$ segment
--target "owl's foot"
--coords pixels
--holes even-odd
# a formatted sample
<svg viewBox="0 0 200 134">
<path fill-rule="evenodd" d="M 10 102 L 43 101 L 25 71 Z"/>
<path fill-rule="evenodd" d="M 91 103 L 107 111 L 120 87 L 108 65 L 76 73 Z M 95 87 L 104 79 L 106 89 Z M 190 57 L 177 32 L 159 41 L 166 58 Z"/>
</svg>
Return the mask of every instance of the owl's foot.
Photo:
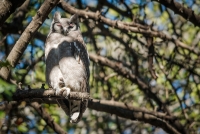
<svg viewBox="0 0 200 134">
<path fill-rule="evenodd" d="M 70 93 L 70 88 L 66 87 L 65 88 L 65 84 L 63 78 L 60 78 L 59 81 L 59 87 L 56 91 L 57 96 L 58 95 L 61 95 L 65 97 L 65 98 L 69 98 L 68 97 Z M 63 94 L 66 90 L 67 93 L 66 94 L 68 95 L 64 96 Z"/>
<path fill-rule="evenodd" d="M 67 99 L 70 93 L 71 89 L 66 87 L 65 87 L 60 90 L 66 90 L 67 94 L 65 97 Z"/>
<path fill-rule="evenodd" d="M 66 90 L 67 94 L 68 95 L 64 96 L 66 99 L 67 99 L 70 93 L 71 89 L 67 87 L 63 87 L 58 90 L 56 90 L 56 94 L 58 95 L 62 95 L 63 96 L 63 94 Z"/>
</svg>

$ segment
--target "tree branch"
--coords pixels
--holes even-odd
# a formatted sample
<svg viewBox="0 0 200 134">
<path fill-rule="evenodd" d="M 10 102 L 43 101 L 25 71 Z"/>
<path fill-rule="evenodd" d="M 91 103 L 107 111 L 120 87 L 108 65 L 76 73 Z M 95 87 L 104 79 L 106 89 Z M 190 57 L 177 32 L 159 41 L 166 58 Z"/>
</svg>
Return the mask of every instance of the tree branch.
<svg viewBox="0 0 200 134">
<path fill-rule="evenodd" d="M 130 80 L 134 83 L 136 83 L 143 92 L 148 96 L 154 100 L 158 104 L 160 108 L 163 107 L 164 107 L 164 102 L 162 102 L 160 98 L 153 93 L 151 87 L 147 86 L 149 85 L 147 84 L 141 80 L 142 79 L 132 73 L 128 68 L 123 66 L 122 63 L 118 62 L 115 62 L 108 59 L 104 57 L 93 54 L 90 54 L 89 56 L 92 61 L 99 63 L 105 66 L 107 66 L 111 68 L 116 72 L 126 78 Z"/>
<path fill-rule="evenodd" d="M 192 9 L 184 7 L 184 6 L 174 0 L 152 0 L 157 2 L 161 4 L 162 4 L 167 7 L 174 11 L 175 13 L 180 15 L 187 20 L 188 20 L 194 24 L 195 26 L 199 26 L 200 28 L 200 15 L 196 15 Z"/>
<path fill-rule="evenodd" d="M 15 11 L 13 19 L 11 23 L 4 23 L 0 28 L 1 32 L 5 35 L 9 33 L 14 33 L 21 34 L 24 29 L 22 25 L 22 21 L 24 20 L 27 10 L 28 12 L 28 8 L 30 1 L 31 0 L 26 0 L 19 8 L 18 7 L 16 11 Z"/>
<path fill-rule="evenodd" d="M 48 126 L 49 125 L 56 133 L 61 134 L 66 134 L 68 133 L 64 131 L 54 120 L 51 116 L 52 115 L 49 115 L 47 111 L 44 109 L 43 109 L 41 105 L 36 102 L 32 102 L 30 105 L 37 111 L 40 116 L 44 119 Z"/>
<path fill-rule="evenodd" d="M 149 109 L 134 107 L 132 105 L 120 102 L 113 101 L 101 100 L 89 99 L 89 102 L 88 107 L 95 110 L 100 111 L 106 112 L 112 114 L 116 114 L 117 116 L 133 120 L 136 120 L 143 121 L 152 125 L 157 126 L 164 129 L 166 132 L 178 134 L 180 133 L 171 125 L 169 124 L 174 124 L 175 120 L 177 120 L 177 118 L 173 116 L 167 115 L 163 113 L 152 111 L 147 110 Z M 55 98 L 55 94 L 54 90 L 33 89 L 31 90 L 18 90 L 18 91 L 15 95 L 14 99 L 20 101 L 25 100 L 48 99 L 48 98 L 52 100 L 52 99 L 56 100 L 57 99 L 64 99 L 63 97 L 57 96 L 57 98 Z M 38 103 L 34 103 L 32 102 L 31 104 L 42 117 L 53 129 L 56 126 L 51 126 L 55 123 L 52 123 L 52 119 L 41 107 Z"/>
<path fill-rule="evenodd" d="M 18 89 L 16 93 L 13 95 L 13 99 L 19 101 L 23 99 L 27 99 L 34 98 L 34 99 L 41 98 L 45 99 L 46 98 L 63 99 L 67 99 L 65 97 L 67 96 L 67 92 L 65 90 L 62 95 L 63 96 L 59 95 L 56 95 L 54 91 L 55 90 L 51 90 L 37 89 L 21 90 Z M 68 95 L 68 99 L 79 100 L 85 99 L 89 99 L 90 97 L 91 96 L 87 93 L 75 92 L 70 92 L 69 97 Z M 19 97 L 20 95 L 20 99 Z"/>
<path fill-rule="evenodd" d="M 36 102 L 33 102 L 29 104 L 38 112 L 38 113 L 45 121 L 47 124 L 48 125 L 57 133 L 60 134 L 67 134 L 67 132 L 66 132 L 55 122 L 51 116 L 51 114 L 50 116 L 46 110 L 45 112 L 45 108 L 44 110 L 41 105 Z M 12 102 L 3 101 L 5 102 L 1 102 L 0 105 L 0 110 L 3 111 L 10 109 L 12 109 L 12 108 L 17 106 L 19 102 L 15 101 L 10 101 Z"/>
<path fill-rule="evenodd" d="M 143 121 L 150 124 L 164 129 L 166 132 L 176 134 L 180 134 L 183 132 L 180 132 L 173 127 L 170 122 L 171 122 L 170 120 L 169 122 L 162 118 L 159 118 L 159 117 L 152 114 L 153 112 L 148 113 L 146 109 L 142 109 L 130 106 L 130 105 L 119 102 L 102 100 L 90 100 L 88 106 L 89 108 L 94 109 L 98 111 L 108 112 L 107 113 L 118 115 L 117 116 L 133 120 L 136 120 Z M 157 112 L 157 114 L 161 114 L 159 113 Z M 174 120 L 172 121 L 173 123 L 174 121 Z M 155 111 L 154 113 L 156 113 Z"/>
<path fill-rule="evenodd" d="M 148 61 L 149 71 L 151 75 L 154 79 L 157 79 L 157 74 L 156 76 L 155 70 L 153 65 L 154 51 L 153 38 L 151 37 L 147 37 L 147 41 L 148 53 Z"/>
<path fill-rule="evenodd" d="M 0 3 L 0 27 L 1 27 L 7 18 L 15 11 L 17 7 L 21 6 L 24 2 L 26 0 L 1 0 Z"/>
<path fill-rule="evenodd" d="M 106 18 L 99 13 L 101 12 L 97 11 L 96 13 L 87 11 L 88 10 L 80 10 L 75 8 L 71 6 L 63 0 L 61 0 L 60 4 L 59 5 L 61 8 L 67 12 L 75 14 L 75 13 L 85 18 L 90 18 L 96 21 L 102 22 L 110 26 L 115 27 L 121 30 L 125 30 L 129 32 L 130 31 L 135 33 L 139 33 L 143 34 L 147 36 L 154 37 L 158 37 L 164 40 L 172 41 L 176 46 L 180 47 L 192 52 L 193 53 L 199 55 L 200 53 L 199 51 L 190 46 L 185 44 L 179 40 L 169 35 L 167 35 L 162 32 L 152 30 L 147 26 L 142 25 L 134 22 L 135 23 L 130 23 L 117 20 L 113 20 Z"/>
<path fill-rule="evenodd" d="M 162 100 L 154 93 L 153 92 L 151 87 L 146 84 L 146 83 L 142 81 L 142 79 L 132 73 L 131 70 L 130 70 L 122 65 L 123 64 L 119 62 L 115 62 L 108 59 L 104 57 L 93 54 L 90 54 L 89 56 L 92 61 L 99 63 L 105 66 L 107 66 L 112 69 L 120 75 L 121 75 L 126 78 L 132 81 L 132 82 L 137 84 L 140 90 L 144 92 L 144 94 L 148 96 L 150 98 L 154 100 L 158 105 L 158 106 L 170 115 L 171 115 L 170 110 L 169 112 L 168 108 Z M 185 130 L 182 129 L 182 125 L 180 124 L 178 120 L 174 122 L 174 126 L 182 133 L 186 133 Z"/>
<path fill-rule="evenodd" d="M 37 12 L 38 13 L 34 16 L 32 21 L 31 22 L 22 34 L 20 38 L 16 43 L 8 56 L 6 60 L 9 62 L 12 67 L 15 67 L 17 64 L 21 56 L 25 50 L 30 40 L 31 40 L 38 29 L 42 24 L 45 20 L 48 15 L 53 8 L 59 1 L 60 0 L 45 0 L 45 1 Z M 2 67 L 0 71 L 0 76 L 4 79 L 8 80 L 9 78 L 10 72 L 10 68 L 8 67 Z"/>
</svg>

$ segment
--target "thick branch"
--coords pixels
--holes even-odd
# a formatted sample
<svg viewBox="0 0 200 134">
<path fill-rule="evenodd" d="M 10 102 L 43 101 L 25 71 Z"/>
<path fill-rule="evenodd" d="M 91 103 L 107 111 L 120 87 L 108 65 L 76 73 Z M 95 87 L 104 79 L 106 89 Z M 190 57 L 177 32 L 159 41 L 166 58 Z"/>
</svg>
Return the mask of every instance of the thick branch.
<svg viewBox="0 0 200 134">
<path fill-rule="evenodd" d="M 152 112 L 148 113 L 147 110 L 142 109 L 133 107 L 127 104 L 122 103 L 113 101 L 99 100 L 93 100 L 89 101 L 89 108 L 94 109 L 98 111 L 108 112 L 107 113 L 118 115 L 117 116 L 129 119 L 134 120 L 144 121 L 145 122 L 153 125 L 164 129 L 166 132 L 175 134 L 179 134 L 182 132 L 179 132 L 168 122 L 164 119 L 163 118 L 159 118 L 151 113 L 153 113 L 154 112 Z M 158 113 L 156 114 L 161 114 L 159 113 Z"/>
<path fill-rule="evenodd" d="M 61 0 L 59 6 L 67 12 L 69 12 L 75 14 L 75 13 L 85 18 L 90 18 L 96 20 L 94 21 L 99 21 L 104 23 L 110 26 L 115 27 L 121 30 L 125 30 L 129 32 L 130 31 L 135 33 L 139 33 L 143 34 L 147 36 L 154 37 L 158 37 L 164 40 L 172 41 L 177 46 L 188 50 L 189 51 L 198 55 L 200 54 L 200 52 L 189 46 L 180 41 L 181 40 L 176 39 L 169 35 L 167 35 L 162 32 L 152 30 L 150 29 L 151 28 L 147 29 L 147 26 L 141 25 L 137 23 L 134 23 L 134 25 L 131 23 L 129 23 L 117 20 L 112 20 L 105 17 L 101 15 L 99 11 L 95 12 L 97 13 L 86 11 L 88 10 L 80 10 L 75 8 L 71 6 L 63 0 Z M 135 25 L 136 24 L 138 25 Z"/>
<path fill-rule="evenodd" d="M 53 8 L 59 1 L 60 0 L 46 0 L 37 12 L 38 13 L 34 16 L 32 21 L 31 22 L 22 34 L 19 40 L 18 40 L 8 56 L 6 60 L 9 62 L 12 67 L 15 67 L 17 64 L 20 58 L 27 46 L 30 40 L 31 40 L 38 29 L 42 24 L 45 20 L 48 15 Z M 0 76 L 4 79 L 8 80 L 10 72 L 10 68 L 8 67 L 2 67 L 0 71 Z"/>
<path fill-rule="evenodd" d="M 144 108 L 132 107 L 134 106 L 125 103 L 112 101 L 100 100 L 94 100 L 96 99 L 90 100 L 89 98 L 89 108 L 94 109 L 98 111 L 101 111 L 106 112 L 112 114 L 116 114 L 117 116 L 133 120 L 137 120 L 146 122 L 155 126 L 161 127 L 162 128 L 167 132 L 171 133 L 180 134 L 179 133 L 175 128 L 170 125 L 170 123 L 174 123 L 176 119 L 176 117 L 170 116 L 163 113 L 152 111 L 150 111 Z M 19 90 L 15 95 L 15 99 L 19 101 L 21 101 L 25 99 L 31 100 L 42 99 L 48 98 L 52 100 L 53 99 L 59 99 L 59 96 L 56 97 L 58 98 L 54 98 L 55 94 L 54 90 L 44 90 L 42 89 L 38 90 L 34 89 L 36 90 Z M 46 122 L 51 124 L 52 126 L 52 119 L 46 115 L 44 110 L 42 109 L 41 111 L 41 106 L 40 106 L 36 103 L 31 103 L 32 106 L 41 114 L 42 118 L 47 120 Z M 60 99 L 65 99 L 62 97 L 60 97 Z M 27 97 L 24 96 L 26 95 Z"/>
<path fill-rule="evenodd" d="M 7 18 L 15 11 L 17 7 L 21 6 L 24 2 L 26 0 L 1 0 L 0 3 L 0 27 L 1 27 Z"/>
<path fill-rule="evenodd" d="M 156 96 L 152 91 L 151 87 L 150 87 L 137 76 L 132 73 L 131 70 L 130 70 L 122 65 L 123 64 L 119 62 L 115 62 L 108 59 L 104 57 L 93 54 L 91 54 L 89 55 L 91 60 L 95 62 L 97 62 L 105 66 L 107 66 L 111 68 L 116 72 L 121 75 L 130 80 L 134 83 L 136 83 L 139 87 L 145 94 L 151 98 L 156 101 L 156 102 L 159 106 L 160 108 L 163 107 L 164 107 L 164 103 L 161 100 L 161 99 Z"/>
<path fill-rule="evenodd" d="M 26 13 L 28 10 L 28 8 L 30 0 L 26 0 L 15 12 L 14 14 L 13 12 L 14 16 L 13 19 L 11 23 L 5 23 L 1 26 L 0 27 L 0 31 L 5 35 L 9 33 L 15 33 L 19 34 L 19 33 L 21 34 L 24 30 L 22 25 L 22 21 L 24 20 Z"/>
<path fill-rule="evenodd" d="M 158 1 L 156 2 L 160 3 L 174 11 L 175 13 L 180 15 L 187 20 L 188 20 L 194 24 L 195 26 L 199 26 L 200 28 L 200 15 L 196 15 L 192 9 L 184 7 L 184 6 L 174 0 L 152 0 L 154 1 Z"/>
<path fill-rule="evenodd" d="M 19 100 L 17 101 L 21 100 L 33 98 L 35 99 L 40 98 L 50 98 L 65 99 L 65 96 L 67 96 L 67 92 L 65 90 L 62 95 L 62 96 L 60 95 L 56 95 L 54 91 L 55 90 L 49 90 L 39 89 L 41 90 L 35 89 L 31 89 L 29 90 L 19 90 L 14 94 L 13 99 L 15 100 Z M 91 96 L 87 93 L 75 92 L 70 92 L 70 95 L 69 93 L 68 99 L 79 100 L 85 99 L 89 99 L 90 97 Z"/>
</svg>

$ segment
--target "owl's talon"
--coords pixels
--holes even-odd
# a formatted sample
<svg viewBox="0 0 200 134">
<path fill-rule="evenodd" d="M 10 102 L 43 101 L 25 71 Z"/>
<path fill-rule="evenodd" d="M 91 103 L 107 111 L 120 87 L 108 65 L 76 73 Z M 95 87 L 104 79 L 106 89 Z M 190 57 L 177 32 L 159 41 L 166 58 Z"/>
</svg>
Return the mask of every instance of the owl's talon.
<svg viewBox="0 0 200 134">
<path fill-rule="evenodd" d="M 65 89 L 67 91 L 67 95 L 65 97 L 67 100 L 70 93 L 71 89 L 69 88 L 64 87 L 64 91 Z"/>
<path fill-rule="evenodd" d="M 70 93 L 71 89 L 66 87 L 63 87 L 58 90 L 56 90 L 56 95 L 60 95 L 66 97 L 64 98 L 68 99 L 68 97 Z M 64 96 L 63 94 L 66 90 L 67 94 L 68 95 Z"/>
<path fill-rule="evenodd" d="M 60 93 L 60 91 L 58 90 L 56 90 L 56 95 L 59 95 Z"/>
</svg>

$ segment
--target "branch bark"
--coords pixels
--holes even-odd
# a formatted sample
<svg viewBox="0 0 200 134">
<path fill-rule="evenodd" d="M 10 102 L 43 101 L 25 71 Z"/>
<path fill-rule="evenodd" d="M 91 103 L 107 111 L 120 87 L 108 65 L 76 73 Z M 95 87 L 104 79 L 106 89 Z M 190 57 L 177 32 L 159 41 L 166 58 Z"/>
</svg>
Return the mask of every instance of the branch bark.
<svg viewBox="0 0 200 134">
<path fill-rule="evenodd" d="M 181 15 L 181 16 L 187 20 L 188 20 L 194 24 L 195 26 L 199 26 L 200 28 L 200 15 L 196 15 L 192 9 L 184 7 L 184 6 L 174 0 L 152 0 L 157 2 L 161 4 L 162 4 L 173 11 L 177 14 Z"/>
<path fill-rule="evenodd" d="M 29 7 L 30 0 L 26 0 L 15 12 L 16 13 L 13 13 L 14 15 L 13 19 L 11 23 L 4 23 L 0 28 L 1 32 L 5 35 L 9 33 L 14 33 L 21 34 L 24 29 L 22 24 L 22 20 L 23 21 L 28 10 L 28 5 Z"/>
<path fill-rule="evenodd" d="M 120 75 L 121 75 L 126 78 L 132 81 L 132 82 L 137 84 L 140 90 L 144 92 L 144 94 L 155 101 L 161 109 L 163 108 L 165 112 L 166 112 L 170 115 L 171 115 L 170 111 L 169 111 L 167 106 L 165 104 L 156 94 L 152 92 L 152 88 L 147 85 L 142 79 L 132 73 L 131 70 L 130 70 L 122 65 L 123 64 L 119 62 L 115 62 L 108 59 L 104 57 L 93 54 L 90 54 L 89 56 L 92 61 L 102 64 L 102 65 L 107 66 L 112 69 Z M 182 125 L 180 124 L 178 120 L 177 119 L 174 123 L 174 126 L 182 133 L 186 133 L 185 129 L 184 131 Z"/>
<path fill-rule="evenodd" d="M 152 111 L 149 110 L 144 108 L 134 107 L 132 105 L 120 102 L 103 100 L 89 99 L 89 102 L 88 107 L 95 110 L 117 115 L 117 116 L 122 117 L 127 119 L 143 121 L 152 125 L 162 128 L 167 132 L 172 133 L 179 134 L 185 132 L 179 131 L 175 128 L 174 123 L 177 119 L 177 118 L 173 116 L 167 115 L 163 113 Z M 16 101 L 29 100 L 34 100 L 39 99 L 37 100 L 46 99 L 55 99 L 53 100 L 60 99 L 65 99 L 61 96 L 57 96 L 57 98 L 54 98 L 55 94 L 54 90 L 47 90 L 39 89 L 41 90 L 34 89 L 32 90 L 19 90 L 16 97 L 14 97 Z M 32 102 L 31 104 L 35 109 L 42 117 L 53 129 L 56 128 L 52 118 L 47 114 L 46 113 L 38 103 Z M 24 96 L 26 93 L 26 97 Z M 31 96 L 34 95 L 35 93 L 35 96 Z"/>
<path fill-rule="evenodd" d="M 34 98 L 34 99 L 41 98 L 45 99 L 46 98 L 63 99 L 67 99 L 65 97 L 67 96 L 67 92 L 65 90 L 62 95 L 63 96 L 57 95 L 55 94 L 54 90 L 50 90 L 38 89 L 22 90 L 20 90 L 18 89 L 16 93 L 13 95 L 13 99 L 19 101 L 23 99 L 27 99 Z M 89 99 L 90 97 L 91 96 L 87 93 L 75 92 L 70 92 L 69 97 L 68 95 L 68 99 L 79 100 L 85 99 Z M 20 95 L 20 99 L 19 97 Z"/>
<path fill-rule="evenodd" d="M 31 102 L 30 105 L 31 106 L 37 111 L 40 116 L 44 119 L 48 126 L 49 125 L 56 133 L 61 134 L 66 134 L 68 133 L 64 131 L 53 119 L 48 113 L 45 109 L 43 109 L 41 105 L 36 102 Z M 9 102 L 5 101 L 3 102 L 1 102 L 0 105 L 0 110 L 3 111 L 10 109 L 12 109 L 12 108 L 17 106 L 19 102 L 17 101 L 13 101 Z"/>
<path fill-rule="evenodd" d="M 7 18 L 15 11 L 17 7 L 21 6 L 24 2 L 26 0 L 1 0 L 0 3 L 0 27 L 1 27 Z"/>
<path fill-rule="evenodd" d="M 89 54 L 90 59 L 95 62 L 102 64 L 102 65 L 110 67 L 112 69 L 120 75 L 121 75 L 126 78 L 130 80 L 134 83 L 136 83 L 139 87 L 145 94 L 156 102 L 160 108 L 163 107 L 165 107 L 164 104 L 160 98 L 153 93 L 151 87 L 147 86 L 149 85 L 147 84 L 141 80 L 142 79 L 132 73 L 131 70 L 130 70 L 122 65 L 123 64 L 119 62 L 115 62 L 108 59 L 104 57 L 93 54 Z"/>
<path fill-rule="evenodd" d="M 176 134 L 180 134 L 183 132 L 180 132 L 174 128 L 175 127 L 171 125 L 170 120 L 169 122 L 166 120 L 162 118 L 159 118 L 159 117 L 152 114 L 153 113 L 152 110 L 149 114 L 145 108 L 145 110 L 143 109 L 130 106 L 130 105 L 119 102 L 102 100 L 90 100 L 88 106 L 89 108 L 94 109 L 98 111 L 106 112 L 108 113 L 117 115 L 117 116 L 133 120 L 136 120 L 143 121 L 150 124 L 161 128 L 165 130 L 166 132 Z M 159 113 L 157 112 L 157 114 L 161 114 Z M 174 121 L 175 120 L 171 121 L 174 122 Z M 156 113 L 155 111 L 154 113 Z"/>
<path fill-rule="evenodd" d="M 165 33 L 153 30 L 152 30 L 147 26 L 142 25 L 137 23 L 129 23 L 117 20 L 112 20 L 105 17 L 101 15 L 99 11 L 95 12 L 97 13 L 86 11 L 88 10 L 80 10 L 75 8 L 71 6 L 63 0 L 61 0 L 61 1 L 59 5 L 61 8 L 67 12 L 74 14 L 76 13 L 77 14 L 85 18 L 90 18 L 96 21 L 105 23 L 106 24 L 112 27 L 114 27 L 121 30 L 125 30 L 129 32 L 140 33 L 147 36 L 154 37 L 158 37 L 166 41 L 171 41 L 178 47 L 183 48 L 195 54 L 199 55 L 200 53 L 199 51 L 194 49 L 194 48 L 189 46 L 177 39 L 169 35 L 166 35 Z"/>
<path fill-rule="evenodd" d="M 47 111 L 44 109 L 43 109 L 41 105 L 36 102 L 32 102 L 30 105 L 37 111 L 40 116 L 44 119 L 48 126 L 50 126 L 56 133 L 61 134 L 66 134 L 68 133 L 64 131 L 54 120 L 51 116 L 52 115 L 49 115 Z"/>
<path fill-rule="evenodd" d="M 37 12 L 37 13 L 33 18 L 33 19 L 22 34 L 20 38 L 16 43 L 8 56 L 6 60 L 9 62 L 12 67 L 15 67 L 17 64 L 21 56 L 25 50 L 29 42 L 33 37 L 36 32 L 45 20 L 50 12 L 53 8 L 55 6 L 56 6 L 59 1 L 60 0 L 46 0 L 42 5 L 40 8 Z M 10 71 L 11 68 L 9 67 L 2 67 L 0 71 L 0 76 L 4 79 L 8 80 L 9 79 Z"/>
</svg>

